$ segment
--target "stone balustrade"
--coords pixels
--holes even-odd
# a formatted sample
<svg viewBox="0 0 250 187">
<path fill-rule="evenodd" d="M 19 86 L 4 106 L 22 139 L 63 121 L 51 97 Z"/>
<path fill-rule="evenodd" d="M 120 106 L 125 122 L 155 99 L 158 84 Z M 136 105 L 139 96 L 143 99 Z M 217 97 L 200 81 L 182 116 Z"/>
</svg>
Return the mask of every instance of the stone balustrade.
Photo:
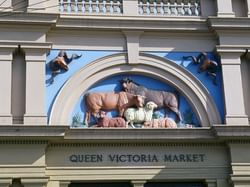
<svg viewBox="0 0 250 187">
<path fill-rule="evenodd" d="M 150 15 L 179 16 L 200 16 L 200 1 L 198 0 L 139 0 L 139 10 L 138 10 L 140 15 Z"/>
<path fill-rule="evenodd" d="M 0 3 L 0 8 L 1 12 L 21 11 L 45 13 L 53 13 L 70 14 L 85 15 L 89 14 L 94 15 L 111 15 L 134 16 L 153 16 L 176 17 L 203 17 L 205 18 L 209 16 L 226 17 L 250 17 L 250 0 L 241 1 L 235 0 L 230 1 L 226 0 L 156 0 L 48 0 L 44 1 L 34 0 L 25 1 L 9 0 L 5 0 Z"/>
<path fill-rule="evenodd" d="M 139 7 L 137 7 L 138 15 L 146 15 L 179 16 L 200 16 L 201 14 L 200 0 L 139 0 L 134 5 Z M 123 0 L 59 0 L 59 9 L 61 13 L 66 13 L 87 14 L 123 14 Z"/>
<path fill-rule="evenodd" d="M 59 9 L 61 13 L 70 13 L 89 14 L 121 14 L 122 12 L 122 0 L 60 0 L 59 4 Z"/>
</svg>

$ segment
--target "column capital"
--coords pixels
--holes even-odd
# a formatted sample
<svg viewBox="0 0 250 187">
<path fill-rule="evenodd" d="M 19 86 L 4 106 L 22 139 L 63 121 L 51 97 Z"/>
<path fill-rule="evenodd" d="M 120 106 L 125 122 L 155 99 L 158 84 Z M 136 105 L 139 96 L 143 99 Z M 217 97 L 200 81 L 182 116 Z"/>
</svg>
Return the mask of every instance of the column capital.
<svg viewBox="0 0 250 187">
<path fill-rule="evenodd" d="M 224 65 L 240 65 L 241 63 L 241 59 L 240 61 L 241 56 L 245 53 L 247 49 L 250 49 L 250 46 L 231 46 L 219 45 L 221 46 L 216 46 L 216 51 L 221 58 L 221 64 Z"/>
</svg>

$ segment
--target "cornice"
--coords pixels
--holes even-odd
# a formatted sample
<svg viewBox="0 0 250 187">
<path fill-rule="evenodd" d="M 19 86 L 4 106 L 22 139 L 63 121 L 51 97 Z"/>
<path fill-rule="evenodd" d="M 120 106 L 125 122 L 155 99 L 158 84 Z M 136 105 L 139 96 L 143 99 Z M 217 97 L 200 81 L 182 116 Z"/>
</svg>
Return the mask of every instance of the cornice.
<svg viewBox="0 0 250 187">
<path fill-rule="evenodd" d="M 250 28 L 250 19 L 248 18 L 242 18 L 244 17 L 237 18 L 233 17 L 235 18 L 217 17 L 208 17 L 208 24 L 210 28 L 217 31 L 218 30 L 222 30 L 225 32 L 235 32 L 235 30 L 241 31 L 242 32 L 246 31 L 248 32 Z"/>
<path fill-rule="evenodd" d="M 0 126 L 0 144 L 7 144 L 11 143 L 32 144 L 37 143 L 47 144 L 47 142 L 68 143 L 139 143 L 172 143 L 174 146 L 174 143 L 199 143 L 203 144 L 210 143 L 225 143 L 250 144 L 250 126 L 246 125 L 215 125 L 211 127 L 201 128 L 189 128 L 167 129 L 135 129 L 131 128 L 127 129 L 119 128 L 71 128 L 67 126 L 40 126 L 32 125 L 34 126 L 20 125 L 8 125 L 4 126 Z"/>
<path fill-rule="evenodd" d="M 24 125 L 3 125 L 1 126 L 0 127 L 0 138 L 19 138 L 17 139 L 24 138 L 31 138 L 29 137 L 40 139 L 40 138 L 53 137 L 63 137 L 65 134 L 66 129 L 70 128 L 69 127 L 63 126 L 42 126 L 30 125 L 32 126 Z"/>
<path fill-rule="evenodd" d="M 15 12 L 11 11 L 13 12 L 1 12 L 0 15 L 0 23 L 1 25 L 12 26 L 17 27 L 21 25 L 23 27 L 27 25 L 31 26 L 31 25 L 40 27 L 45 26 L 50 26 L 56 23 L 58 18 L 59 14 L 43 13 L 35 13 L 19 12 Z"/>
<path fill-rule="evenodd" d="M 115 128 L 105 129 L 92 128 L 88 129 L 71 129 L 66 132 L 65 137 L 66 140 L 74 139 L 76 140 L 99 141 L 113 141 L 117 142 L 121 141 L 130 142 L 160 142 L 168 140 L 169 141 L 173 140 L 174 141 L 195 140 L 199 139 L 200 140 L 207 140 L 215 138 L 213 132 L 208 128 L 178 129 L 123 129 Z"/>
<path fill-rule="evenodd" d="M 82 16 L 72 15 L 65 15 L 61 14 L 55 27 L 61 28 L 82 29 L 86 29 L 119 30 L 142 30 L 166 31 L 164 30 L 173 31 L 179 30 L 182 31 L 200 31 L 207 32 L 208 30 L 206 19 L 198 18 L 191 18 L 187 17 L 183 18 L 171 17 L 165 18 L 167 17 L 160 17 L 138 16 L 118 16 L 120 15 L 112 16 L 107 15 L 103 16 L 96 16 L 86 15 Z"/>
<path fill-rule="evenodd" d="M 16 49 L 19 45 L 23 48 L 21 49 L 30 49 L 34 50 L 38 49 L 39 50 L 43 49 L 46 50 L 51 49 L 52 45 L 52 43 L 46 42 L 35 42 L 19 41 L 1 41 L 0 39 L 0 49 L 2 48 L 7 49 L 5 48 Z"/>
<path fill-rule="evenodd" d="M 235 140 L 236 139 L 241 140 L 239 139 L 246 140 L 250 140 L 250 125 L 214 125 L 213 128 L 215 135 L 221 139 Z"/>
</svg>

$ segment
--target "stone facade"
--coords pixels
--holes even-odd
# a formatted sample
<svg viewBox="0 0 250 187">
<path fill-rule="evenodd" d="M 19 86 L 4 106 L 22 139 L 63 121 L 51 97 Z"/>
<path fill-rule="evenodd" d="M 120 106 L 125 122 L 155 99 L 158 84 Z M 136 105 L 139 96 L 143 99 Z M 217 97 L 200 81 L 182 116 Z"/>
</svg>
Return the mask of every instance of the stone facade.
<svg viewBox="0 0 250 187">
<path fill-rule="evenodd" d="M 48 187 L 77 186 L 81 183 L 127 182 L 135 187 L 141 187 L 159 182 L 163 183 L 176 182 L 191 183 L 199 182 L 199 186 L 218 187 L 250 187 L 250 137 L 249 118 L 250 113 L 249 68 L 250 56 L 248 51 L 250 47 L 250 0 L 191 0 L 143 1 L 127 0 L 115 1 L 45 0 L 5 0 L 0 3 L 0 148 L 0 186 L 41 186 Z M 144 76 L 145 80 L 158 80 L 179 92 L 193 112 L 200 126 L 192 128 L 154 129 L 135 128 L 73 128 L 69 122 L 69 117 L 82 94 L 90 90 L 95 84 L 123 75 L 139 76 L 138 80 Z M 219 87 L 208 87 L 191 72 L 181 66 L 178 61 L 179 55 L 194 54 L 205 51 L 215 54 L 219 59 L 221 78 L 221 104 L 214 99 L 213 91 L 217 93 Z M 46 84 L 48 59 L 60 50 L 71 52 L 83 52 L 82 66 L 61 82 L 61 86 L 54 90 Z M 162 53 L 177 55 L 167 58 L 160 57 Z M 50 89 L 55 93 L 52 100 Z M 94 56 L 87 56 L 97 51 Z M 62 73 L 56 77 L 64 77 Z M 208 78 L 208 84 L 212 84 Z"/>
</svg>

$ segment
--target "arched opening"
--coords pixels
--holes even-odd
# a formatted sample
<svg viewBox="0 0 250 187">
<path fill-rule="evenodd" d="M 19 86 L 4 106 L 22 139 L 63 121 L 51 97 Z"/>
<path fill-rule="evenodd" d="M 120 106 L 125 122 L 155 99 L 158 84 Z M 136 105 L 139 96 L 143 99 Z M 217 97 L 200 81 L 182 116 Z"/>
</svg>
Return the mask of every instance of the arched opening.
<svg viewBox="0 0 250 187">
<path fill-rule="evenodd" d="M 85 92 L 94 84 L 98 81 L 103 80 L 111 75 L 128 74 L 126 73 L 140 74 L 160 80 L 173 87 L 184 96 L 191 105 L 191 106 L 202 126 L 208 126 L 221 123 L 221 120 L 218 111 L 214 102 L 207 90 L 193 75 L 183 68 L 171 61 L 148 54 L 140 54 L 138 63 L 131 65 L 126 63 L 126 55 L 122 53 L 118 54 L 110 55 L 95 61 L 82 68 L 67 81 L 58 94 L 53 106 L 49 123 L 52 125 L 68 125 L 68 116 L 71 112 L 75 104 L 80 97 Z"/>
</svg>

